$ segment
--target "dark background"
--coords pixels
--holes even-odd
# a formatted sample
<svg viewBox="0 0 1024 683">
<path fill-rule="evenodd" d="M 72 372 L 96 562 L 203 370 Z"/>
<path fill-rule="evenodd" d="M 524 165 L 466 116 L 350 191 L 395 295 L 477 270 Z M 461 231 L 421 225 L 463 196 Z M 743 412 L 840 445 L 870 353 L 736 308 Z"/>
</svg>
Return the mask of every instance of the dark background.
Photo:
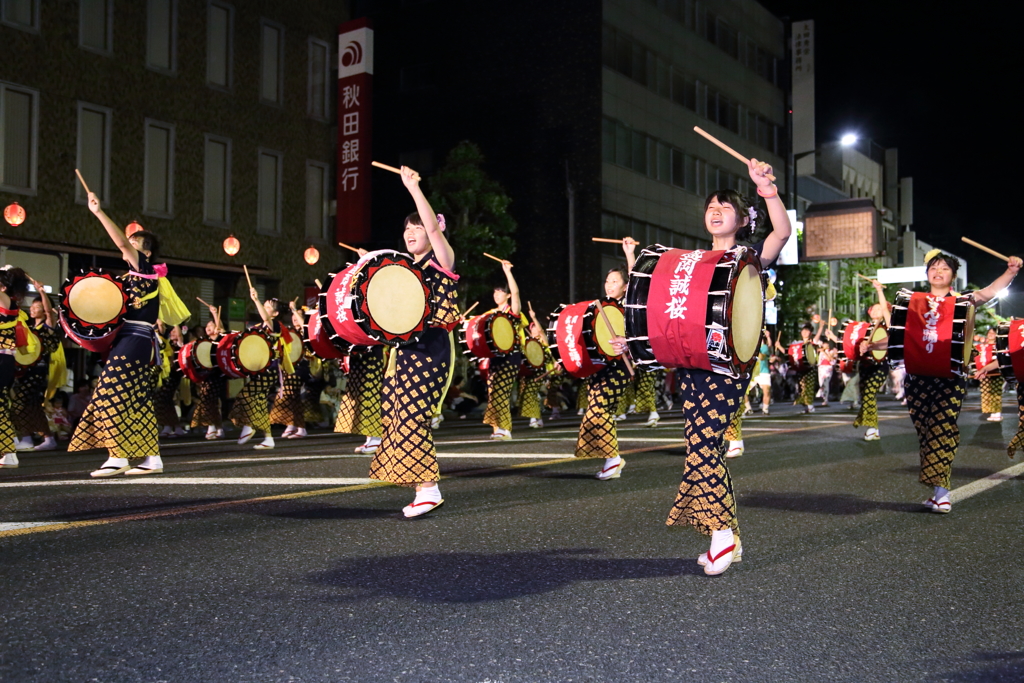
<svg viewBox="0 0 1024 683">
<path fill-rule="evenodd" d="M 983 287 L 1005 270 L 1002 262 L 959 241 L 965 235 L 1008 255 L 1024 252 L 1017 214 L 1020 112 L 1016 90 L 1021 59 L 1009 49 L 1017 42 L 1013 20 L 978 5 L 944 6 L 894 2 L 826 3 L 803 0 L 762 0 L 762 4 L 778 16 L 796 21 L 814 19 L 816 31 L 816 104 L 818 144 L 836 139 L 850 131 L 899 150 L 900 175 L 914 177 L 914 229 L 922 240 L 967 258 L 969 281 Z M 1002 304 L 1002 312 L 1024 315 L 1024 296 L 1015 290 Z"/>
</svg>

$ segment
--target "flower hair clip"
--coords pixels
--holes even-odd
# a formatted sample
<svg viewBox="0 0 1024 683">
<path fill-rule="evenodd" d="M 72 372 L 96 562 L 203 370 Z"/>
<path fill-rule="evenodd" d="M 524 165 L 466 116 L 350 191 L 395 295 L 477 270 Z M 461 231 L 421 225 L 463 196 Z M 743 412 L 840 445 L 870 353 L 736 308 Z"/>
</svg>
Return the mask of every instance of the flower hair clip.
<svg viewBox="0 0 1024 683">
<path fill-rule="evenodd" d="M 443 214 L 438 213 L 436 216 L 437 222 L 441 231 L 444 232 L 446 229 L 446 223 L 445 218 Z"/>
<path fill-rule="evenodd" d="M 748 209 L 749 226 L 751 231 L 755 230 L 758 216 L 757 208 L 751 205 Z"/>
</svg>

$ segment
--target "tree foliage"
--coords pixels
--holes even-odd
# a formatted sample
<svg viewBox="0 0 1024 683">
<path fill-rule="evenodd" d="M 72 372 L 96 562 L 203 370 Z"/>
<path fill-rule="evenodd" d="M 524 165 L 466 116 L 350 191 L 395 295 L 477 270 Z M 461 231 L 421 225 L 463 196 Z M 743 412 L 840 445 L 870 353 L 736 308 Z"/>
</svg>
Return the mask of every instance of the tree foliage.
<svg viewBox="0 0 1024 683">
<path fill-rule="evenodd" d="M 784 340 L 795 338 L 802 324 L 809 321 L 825 291 L 828 274 L 828 265 L 823 262 L 807 262 L 796 265 L 778 266 L 776 282 L 777 295 L 775 301 L 779 311 L 778 335 Z"/>
<path fill-rule="evenodd" d="M 428 181 L 429 199 L 433 208 L 446 217 L 448 239 L 455 253 L 458 273 L 462 276 L 460 283 L 461 294 L 467 306 L 489 294 L 493 283 L 502 278 L 499 264 L 483 256 L 484 251 L 500 258 L 509 258 L 515 249 L 516 220 L 507 212 L 512 200 L 499 183 L 489 177 L 483 169 L 484 156 L 478 145 L 463 140 L 450 151 L 444 164 Z M 487 300 L 482 305 L 487 308 Z"/>
</svg>

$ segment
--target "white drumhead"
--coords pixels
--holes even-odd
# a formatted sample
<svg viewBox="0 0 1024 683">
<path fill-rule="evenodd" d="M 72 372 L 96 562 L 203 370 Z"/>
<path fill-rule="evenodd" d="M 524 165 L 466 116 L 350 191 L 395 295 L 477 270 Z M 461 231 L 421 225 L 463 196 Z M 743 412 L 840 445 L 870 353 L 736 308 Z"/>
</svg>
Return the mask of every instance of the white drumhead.
<svg viewBox="0 0 1024 683">
<path fill-rule="evenodd" d="M 888 338 L 888 330 L 882 325 L 878 325 L 872 333 L 869 341 L 873 343 Z M 887 349 L 882 349 L 880 350 L 873 350 L 869 353 L 877 360 L 883 360 L 887 354 Z"/>
<path fill-rule="evenodd" d="M 625 336 L 625 322 L 623 312 L 614 306 L 604 306 L 604 311 L 612 327 L 610 331 L 599 310 L 595 311 L 596 319 L 595 326 L 596 342 L 601 352 L 608 356 L 614 356 L 618 355 L 611 343 L 612 336 Z"/>
<path fill-rule="evenodd" d="M 197 341 L 193 348 L 193 357 L 199 366 L 206 369 L 211 369 L 216 366 L 215 355 L 216 351 L 216 347 L 213 342 L 207 340 Z"/>
<path fill-rule="evenodd" d="M 738 273 L 733 296 L 732 317 L 730 321 L 735 358 L 742 363 L 750 360 L 758 350 L 762 336 L 764 306 L 762 284 L 760 274 L 755 266 L 748 264 Z"/>
<path fill-rule="evenodd" d="M 238 352 L 239 362 L 243 368 L 251 372 L 258 372 L 269 366 L 271 355 L 271 348 L 265 339 L 258 335 L 247 335 L 239 341 Z"/>
<path fill-rule="evenodd" d="M 87 323 L 96 324 L 107 323 L 115 319 L 122 310 L 123 302 L 123 295 L 121 290 L 114 282 L 101 277 L 87 277 L 74 284 L 68 293 L 68 304 L 75 316 Z"/>
<path fill-rule="evenodd" d="M 964 363 L 965 367 L 969 364 L 971 353 L 973 349 L 973 345 L 972 341 L 974 336 L 975 322 L 975 306 L 972 304 L 968 306 L 968 310 L 965 322 L 964 337 L 965 341 L 964 346 Z"/>
<path fill-rule="evenodd" d="M 370 279 L 367 289 L 367 306 L 374 323 L 388 333 L 398 335 L 405 334 L 416 328 L 422 320 L 426 304 L 426 297 L 422 282 L 409 268 L 399 265 L 388 265 L 377 270 Z"/>
</svg>

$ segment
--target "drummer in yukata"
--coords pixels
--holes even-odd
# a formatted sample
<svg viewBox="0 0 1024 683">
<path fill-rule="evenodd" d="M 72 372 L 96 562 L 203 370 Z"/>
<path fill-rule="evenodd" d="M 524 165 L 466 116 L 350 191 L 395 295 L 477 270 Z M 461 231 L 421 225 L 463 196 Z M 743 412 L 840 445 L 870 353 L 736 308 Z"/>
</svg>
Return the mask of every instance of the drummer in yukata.
<svg viewBox="0 0 1024 683">
<path fill-rule="evenodd" d="M 710 537 L 710 548 L 697 559 L 707 575 L 719 575 L 742 556 L 736 506 L 731 479 L 724 456 L 723 435 L 737 412 L 743 409 L 743 397 L 750 380 L 750 371 L 737 377 L 705 369 L 680 368 L 677 373 L 686 425 L 687 456 L 679 489 L 666 523 L 673 526 L 692 526 L 703 535 Z M 705 227 L 711 238 L 713 251 L 751 250 L 759 256 L 762 270 L 772 266 L 790 236 L 791 225 L 784 205 L 773 182 L 771 165 L 750 158 L 747 171 L 766 207 L 773 230 L 761 241 L 749 247 L 741 247 L 737 240 L 748 240 L 752 235 L 756 213 L 746 198 L 735 190 L 719 190 L 708 196 L 705 203 Z M 700 325 L 702 336 L 704 323 L 703 319 L 685 324 Z M 618 344 L 625 350 L 625 339 L 618 339 Z"/>
</svg>

